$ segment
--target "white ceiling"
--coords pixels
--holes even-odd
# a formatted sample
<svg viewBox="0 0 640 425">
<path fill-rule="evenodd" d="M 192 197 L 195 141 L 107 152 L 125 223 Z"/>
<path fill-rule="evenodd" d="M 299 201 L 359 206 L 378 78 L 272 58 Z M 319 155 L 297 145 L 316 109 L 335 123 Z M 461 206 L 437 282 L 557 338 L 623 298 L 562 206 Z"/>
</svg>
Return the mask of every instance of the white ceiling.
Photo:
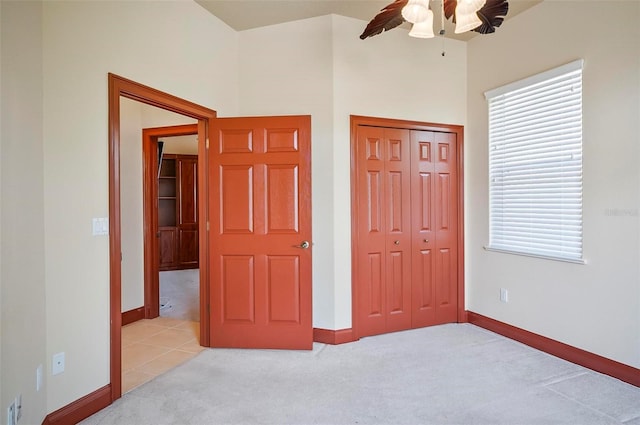
<svg viewBox="0 0 640 425">
<path fill-rule="evenodd" d="M 331 0 L 196 0 L 200 5 L 234 29 L 238 31 L 331 14 L 336 14 L 363 20 L 363 31 L 367 23 L 384 7 L 394 0 L 347 0 L 343 1 Z M 508 19 L 541 2 L 543 0 L 509 0 L 509 8 Z M 461 34 L 454 34 L 452 22 L 446 21 L 445 28 L 447 37 L 463 40 L 467 40 L 479 34 L 472 32 Z M 435 17 L 434 21 L 436 29 L 439 29 L 440 15 L 440 2 L 432 1 L 432 7 Z"/>
</svg>

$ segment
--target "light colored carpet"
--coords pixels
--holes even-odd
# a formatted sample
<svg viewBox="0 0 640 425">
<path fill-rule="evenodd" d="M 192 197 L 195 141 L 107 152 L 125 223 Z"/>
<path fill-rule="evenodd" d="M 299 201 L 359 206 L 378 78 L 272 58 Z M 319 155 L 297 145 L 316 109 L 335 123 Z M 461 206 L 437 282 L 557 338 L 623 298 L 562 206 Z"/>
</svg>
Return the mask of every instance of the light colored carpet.
<svg viewBox="0 0 640 425">
<path fill-rule="evenodd" d="M 208 349 L 186 363 L 128 393 L 112 405 L 84 421 L 84 425 L 202 424 L 519 424 L 611 424 L 640 425 L 640 388 L 578 366 L 469 324 L 451 324 L 365 338 L 357 342 L 335 346 L 315 344 L 312 351 Z"/>
<path fill-rule="evenodd" d="M 159 273 L 160 297 L 160 316 L 172 318 L 200 322 L 199 301 L 199 269 L 190 269 L 188 270 L 164 271 Z"/>
</svg>

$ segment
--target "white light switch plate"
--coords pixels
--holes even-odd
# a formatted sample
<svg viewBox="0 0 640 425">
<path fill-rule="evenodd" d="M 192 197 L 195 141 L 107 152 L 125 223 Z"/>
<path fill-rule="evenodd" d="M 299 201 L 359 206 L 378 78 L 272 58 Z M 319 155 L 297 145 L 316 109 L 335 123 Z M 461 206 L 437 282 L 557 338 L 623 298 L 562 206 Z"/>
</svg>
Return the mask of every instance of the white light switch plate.
<svg viewBox="0 0 640 425">
<path fill-rule="evenodd" d="M 92 223 L 92 232 L 94 236 L 103 235 L 108 235 L 109 231 L 109 224 L 108 217 L 103 217 L 99 218 L 93 218 Z"/>
</svg>

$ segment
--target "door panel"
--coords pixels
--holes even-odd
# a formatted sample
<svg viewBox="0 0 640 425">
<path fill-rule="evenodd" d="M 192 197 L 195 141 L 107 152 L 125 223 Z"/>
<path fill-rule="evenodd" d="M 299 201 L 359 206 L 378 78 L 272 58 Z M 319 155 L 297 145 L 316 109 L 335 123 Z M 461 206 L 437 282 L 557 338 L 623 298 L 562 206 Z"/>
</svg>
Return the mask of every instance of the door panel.
<svg viewBox="0 0 640 425">
<path fill-rule="evenodd" d="M 220 165 L 220 177 L 221 205 L 219 209 L 222 212 L 220 217 L 222 230 L 224 234 L 231 234 L 235 233 L 246 234 L 252 234 L 254 229 L 253 202 L 253 166 L 249 165 Z"/>
<path fill-rule="evenodd" d="M 185 156 L 179 155 L 176 160 L 177 168 L 177 195 L 179 201 L 177 204 L 177 229 L 178 233 L 177 237 L 178 269 L 197 268 L 199 263 L 198 232 L 197 183 L 197 171 L 198 163 L 197 156 Z"/>
<path fill-rule="evenodd" d="M 360 251 L 357 258 L 360 274 L 357 304 L 360 313 L 358 318 L 359 336 L 366 336 L 408 328 L 411 324 L 411 237 L 409 133 L 404 130 L 359 126 L 357 137 L 357 148 L 359 200 L 358 234 Z"/>
<path fill-rule="evenodd" d="M 420 315 L 427 315 L 434 310 L 434 302 L 433 298 L 434 294 L 433 281 L 433 255 L 430 249 L 424 249 L 419 251 L 414 257 L 414 261 L 418 261 L 412 265 L 415 269 L 414 274 L 422 278 L 414 281 L 412 286 L 413 290 L 414 313 L 414 317 L 420 317 Z M 414 327 L 422 325 L 414 320 Z"/>
<path fill-rule="evenodd" d="M 269 165 L 266 171 L 267 197 L 267 206 L 266 210 L 267 218 L 267 231 L 269 234 L 278 233 L 285 233 L 294 234 L 298 233 L 299 227 L 299 219 L 298 215 L 299 209 L 297 196 L 282 197 L 283 191 L 289 191 L 296 194 L 299 194 L 298 179 L 298 167 L 295 165 Z"/>
<path fill-rule="evenodd" d="M 196 268 L 198 267 L 199 250 L 198 249 L 198 229 L 183 229 L 179 228 L 179 233 L 178 238 L 180 247 L 178 256 L 181 268 L 187 268 L 191 267 Z"/>
<path fill-rule="evenodd" d="M 304 249 L 300 247 L 303 241 L 311 241 L 310 116 L 287 116 L 287 117 L 217 118 L 212 124 L 213 131 L 209 153 L 213 171 L 210 176 L 211 248 L 212 289 L 211 300 L 211 339 L 213 347 L 312 349 L 311 276 L 311 247 Z"/>
<path fill-rule="evenodd" d="M 407 329 L 411 327 L 411 213 L 410 137 L 409 131 L 397 129 L 383 129 L 384 135 L 383 143 L 386 143 L 387 158 L 385 158 L 386 188 L 386 201 L 383 205 L 387 218 L 386 232 L 387 276 L 386 282 L 387 288 L 387 308 L 385 312 L 387 316 L 386 332 Z"/>
<path fill-rule="evenodd" d="M 229 255 L 222 257 L 222 272 L 221 287 L 223 294 L 222 315 L 224 324 L 232 324 L 236 323 L 253 324 L 255 321 L 255 282 L 254 278 L 255 274 L 254 261 L 254 256 Z"/>
<path fill-rule="evenodd" d="M 176 250 L 177 242 L 177 229 L 174 227 L 161 227 L 158 229 L 159 239 L 158 243 L 159 245 L 159 269 L 172 269 L 176 267 L 177 261 L 177 254 Z"/>
<path fill-rule="evenodd" d="M 435 216 L 438 200 L 435 191 L 434 175 L 435 139 L 433 132 L 425 131 L 411 131 L 411 143 L 413 151 L 412 160 L 412 181 L 413 185 L 412 210 L 413 229 L 412 252 L 413 267 L 412 272 L 413 311 L 412 318 L 412 327 L 418 327 L 431 325 L 435 323 L 436 307 L 435 299 L 437 278 L 435 273 L 434 250 L 436 246 L 434 226 L 435 222 Z"/>
<path fill-rule="evenodd" d="M 434 136 L 437 147 L 437 160 L 434 165 L 434 171 L 437 175 L 435 193 L 438 203 L 435 216 L 435 223 L 437 231 L 436 250 L 438 257 L 435 274 L 438 284 L 436 296 L 437 303 L 435 320 L 436 324 L 455 322 L 457 318 L 457 251 L 458 195 L 457 190 L 458 184 L 457 180 L 456 163 L 457 154 L 456 147 L 456 135 L 452 133 L 436 132 Z"/>
<path fill-rule="evenodd" d="M 299 283 L 300 270 L 299 257 L 295 256 L 268 256 L 268 289 L 269 323 L 284 323 L 299 324 L 301 319 L 300 314 L 300 281 Z"/>
<path fill-rule="evenodd" d="M 182 158 L 178 161 L 179 187 L 180 194 L 179 215 L 179 225 L 197 225 L 197 157 L 195 158 Z"/>
<path fill-rule="evenodd" d="M 416 295 L 413 299 L 413 327 L 426 326 L 457 321 L 457 218 L 456 137 L 454 133 L 423 131 L 412 131 L 412 146 L 415 150 L 412 159 L 412 173 L 414 186 L 419 188 L 413 200 L 413 260 L 422 266 L 412 268 L 413 278 L 412 287 Z"/>
<path fill-rule="evenodd" d="M 383 132 L 376 128 L 366 127 L 359 127 L 357 137 L 358 187 L 362 189 L 358 191 L 358 230 L 359 250 L 357 258 L 358 268 L 360 272 L 358 298 L 356 298 L 360 336 L 384 333 L 386 328 L 386 291 L 385 282 L 387 270 L 386 243 L 386 217 L 382 206 L 385 202 L 384 179 L 384 164 L 382 156 Z"/>
</svg>

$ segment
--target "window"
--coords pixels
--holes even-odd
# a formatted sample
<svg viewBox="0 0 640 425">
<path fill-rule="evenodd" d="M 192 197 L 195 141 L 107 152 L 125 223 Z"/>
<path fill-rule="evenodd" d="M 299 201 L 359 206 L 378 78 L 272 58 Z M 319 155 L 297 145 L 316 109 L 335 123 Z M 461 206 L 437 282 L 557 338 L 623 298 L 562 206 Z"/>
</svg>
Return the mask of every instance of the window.
<svg viewBox="0 0 640 425">
<path fill-rule="evenodd" d="M 489 163 L 490 241 L 487 249 L 582 263 L 582 59 L 535 76 L 486 92 L 489 111 Z"/>
</svg>

